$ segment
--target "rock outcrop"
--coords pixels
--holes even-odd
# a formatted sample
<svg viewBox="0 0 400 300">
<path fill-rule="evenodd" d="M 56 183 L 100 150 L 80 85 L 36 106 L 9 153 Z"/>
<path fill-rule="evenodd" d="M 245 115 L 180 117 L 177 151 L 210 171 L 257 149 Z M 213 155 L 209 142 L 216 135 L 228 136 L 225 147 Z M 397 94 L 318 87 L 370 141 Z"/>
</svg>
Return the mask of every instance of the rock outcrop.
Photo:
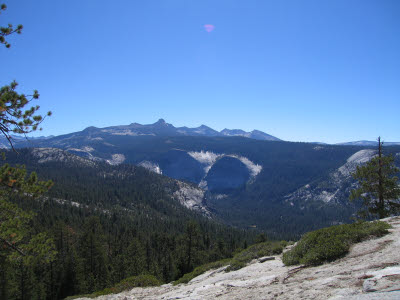
<svg viewBox="0 0 400 300">
<path fill-rule="evenodd" d="M 344 257 L 331 263 L 315 267 L 292 266 L 288 267 L 284 266 L 280 256 L 266 260 L 260 259 L 254 261 L 244 268 L 231 272 L 225 272 L 225 267 L 207 272 L 193 279 L 188 283 L 175 286 L 169 283 L 159 287 L 147 288 L 137 288 L 118 294 L 98 297 L 98 299 L 195 299 L 306 299 L 400 299 L 400 217 L 383 219 L 393 226 L 389 233 L 383 237 L 369 240 L 353 245 L 349 253 Z"/>
</svg>

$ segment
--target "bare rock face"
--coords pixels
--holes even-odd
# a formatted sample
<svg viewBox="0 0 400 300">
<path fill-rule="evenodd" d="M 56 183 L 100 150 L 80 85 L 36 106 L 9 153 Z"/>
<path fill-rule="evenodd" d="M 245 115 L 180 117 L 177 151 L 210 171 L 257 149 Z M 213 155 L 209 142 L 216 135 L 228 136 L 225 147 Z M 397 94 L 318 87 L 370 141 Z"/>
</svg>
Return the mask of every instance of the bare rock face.
<svg viewBox="0 0 400 300">
<path fill-rule="evenodd" d="M 389 267 L 379 270 L 367 273 L 366 276 L 371 276 L 371 278 L 366 279 L 363 284 L 363 292 L 389 291 L 393 291 L 400 290 L 400 266 L 396 266 L 394 267 Z"/>
<path fill-rule="evenodd" d="M 95 162 L 85 159 L 75 155 L 69 153 L 63 150 L 55 148 L 34 148 L 32 149 L 32 153 L 37 159 L 38 157 L 38 163 L 56 162 L 73 163 L 77 163 L 89 166 L 91 166 L 95 164 Z"/>
<path fill-rule="evenodd" d="M 158 174 L 162 174 L 162 171 L 158 164 L 150 161 L 143 161 L 141 162 L 137 165 L 145 168 L 148 169 L 148 170 Z"/>
<path fill-rule="evenodd" d="M 177 199 L 181 204 L 190 209 L 197 211 L 201 213 L 205 216 L 210 217 L 210 213 L 207 208 L 204 204 L 204 200 L 205 192 L 201 189 L 188 184 L 183 182 L 178 181 L 179 189 L 172 194 L 173 198 Z"/>
<path fill-rule="evenodd" d="M 145 288 L 137 288 L 118 294 L 98 297 L 98 299 L 189 299 L 193 300 L 210 299 L 321 299 L 363 300 L 370 299 L 400 299 L 400 217 L 393 217 L 382 220 L 392 225 L 390 233 L 380 238 L 372 239 L 354 245 L 346 256 L 331 263 L 315 267 L 309 267 L 295 266 L 287 267 L 283 264 L 280 256 L 256 260 L 240 270 L 225 273 L 225 267 L 209 271 L 193 279 L 188 283 L 175 286 L 169 283 L 159 287 Z"/>
<path fill-rule="evenodd" d="M 290 203 L 301 202 L 306 202 L 312 200 L 320 201 L 324 203 L 340 203 L 343 198 L 347 200 L 351 190 L 355 188 L 356 184 L 352 178 L 352 174 L 356 171 L 357 167 L 371 160 L 376 154 L 376 150 L 364 149 L 355 153 L 348 158 L 345 164 L 332 172 L 329 175 L 324 181 L 305 185 L 294 192 L 285 196 L 285 201 Z M 318 146 L 313 149 L 318 149 Z"/>
<path fill-rule="evenodd" d="M 111 159 L 106 160 L 107 163 L 111 165 L 118 165 L 124 162 L 125 160 L 125 156 L 122 154 L 112 154 L 111 157 Z"/>
</svg>

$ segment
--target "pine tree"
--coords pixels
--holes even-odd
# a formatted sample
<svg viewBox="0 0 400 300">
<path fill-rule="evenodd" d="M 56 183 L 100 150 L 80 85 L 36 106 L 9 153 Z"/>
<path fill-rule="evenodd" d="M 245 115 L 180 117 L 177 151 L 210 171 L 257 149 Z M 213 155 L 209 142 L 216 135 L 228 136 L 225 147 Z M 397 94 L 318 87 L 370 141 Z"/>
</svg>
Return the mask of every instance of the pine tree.
<svg viewBox="0 0 400 300">
<path fill-rule="evenodd" d="M 52 240 L 43 233 L 34 232 L 32 225 L 34 214 L 20 208 L 12 201 L 13 197 L 38 197 L 50 188 L 52 181 L 40 182 L 34 172 L 28 175 L 24 166 L 12 167 L 4 163 L 0 168 L 0 268 L 12 274 L 0 274 L 0 286 L 2 290 L 0 296 L 8 298 L 12 295 L 21 299 L 32 298 L 34 294 L 41 299 L 45 288 L 44 284 L 40 284 L 34 271 L 40 269 L 39 273 L 44 274 L 49 263 L 54 260 L 56 254 Z M 35 90 L 31 96 L 16 92 L 17 84 L 14 80 L 11 84 L 0 88 L 0 132 L 8 141 L 10 145 L 14 150 L 12 134 L 26 134 L 37 130 L 44 118 L 37 113 L 39 105 L 28 107 L 31 101 L 39 98 L 39 94 Z M 22 24 L 14 28 L 12 24 L 8 24 L 5 28 L 0 26 L 0 44 L 4 44 L 6 48 L 10 48 L 10 44 L 5 38 L 14 33 L 21 34 Z M 0 4 L 0 12 L 6 9 L 6 4 Z M 29 283 L 32 288 L 26 288 Z M 3 152 L 3 159 L 6 159 Z M 47 115 L 51 115 L 50 111 Z"/>
<path fill-rule="evenodd" d="M 25 166 L 12 167 L 5 163 L 0 169 L 0 242 L 5 250 L 1 252 L 10 251 L 18 255 L 27 256 L 27 252 L 18 246 L 18 243 L 22 243 L 24 247 L 35 251 L 29 244 L 23 242 L 30 228 L 29 223 L 33 217 L 33 213 L 25 212 L 9 201 L 10 197 L 14 194 L 25 195 L 29 195 L 35 197 L 39 196 L 49 189 L 52 185 L 51 181 L 45 182 L 39 182 L 37 176 L 34 172 L 27 177 Z M 32 100 L 40 98 L 38 92 L 34 91 L 32 96 L 27 96 L 16 92 L 17 83 L 14 81 L 9 85 L 0 88 L 0 132 L 8 141 L 13 149 L 12 134 L 25 134 L 37 130 L 39 124 L 45 119 L 37 113 L 39 106 L 26 107 Z M 6 27 L 0 27 L 0 42 L 9 48 L 10 44 L 6 41 L 5 37 L 15 33 L 20 34 L 23 27 L 19 24 L 15 30 L 11 23 Z M 6 4 L 0 4 L 0 12 L 7 9 Z M 51 115 L 50 111 L 47 115 Z"/>
<path fill-rule="evenodd" d="M 13 81 L 10 85 L 7 85 L 0 88 L 0 131 L 7 139 L 13 148 L 12 138 L 11 134 L 26 134 L 37 130 L 39 126 L 44 119 L 42 115 L 36 114 L 40 107 L 38 105 L 27 108 L 31 101 L 39 98 L 39 94 L 37 90 L 33 91 L 33 95 L 20 94 L 16 92 L 17 82 Z M 21 34 L 23 27 L 22 25 L 18 25 L 15 29 L 12 24 L 8 24 L 6 27 L 0 26 L 0 44 L 4 44 L 6 48 L 10 48 L 11 44 L 5 38 L 15 33 Z M 6 10 L 7 6 L 4 4 L 0 4 L 0 12 Z M 51 114 L 50 110 L 47 115 L 48 116 L 52 115 Z"/>
<path fill-rule="evenodd" d="M 20 34 L 22 31 L 23 27 L 20 23 L 15 29 L 12 24 L 8 24 L 8 25 L 4 27 L 0 26 L 0 43 L 5 45 L 6 48 L 10 48 L 11 44 L 6 40 L 6 37 L 14 33 Z M 5 11 L 7 8 L 8 7 L 4 4 L 0 4 L 0 14 L 1 12 L 1 11 Z"/>
<path fill-rule="evenodd" d="M 185 273 L 188 272 L 192 271 L 194 267 L 194 261 L 196 254 L 198 246 L 198 242 L 200 234 L 199 225 L 194 221 L 192 220 L 186 223 L 185 234 L 184 238 L 185 238 L 186 249 L 185 250 L 186 254 L 185 261 L 186 259 L 185 266 Z"/>
<path fill-rule="evenodd" d="M 127 260 L 126 262 L 127 266 L 127 273 L 128 277 L 131 276 L 136 276 L 141 274 L 145 269 L 145 264 L 146 256 L 145 249 L 137 238 L 133 238 L 130 243 L 127 249 L 127 254 L 126 252 Z"/>
<path fill-rule="evenodd" d="M 91 292 L 102 289 L 107 285 L 108 281 L 107 258 L 105 248 L 103 247 L 105 239 L 102 227 L 98 217 L 89 217 L 84 225 L 84 230 L 79 242 L 79 250 L 81 259 L 81 263 L 83 287 L 84 292 Z"/>
<path fill-rule="evenodd" d="M 358 180 L 359 187 L 351 192 L 350 200 L 361 199 L 366 210 L 361 211 L 361 215 L 365 216 L 369 214 L 376 215 L 380 218 L 383 218 L 395 214 L 400 213 L 400 190 L 398 178 L 396 175 L 400 170 L 395 166 L 393 156 L 387 156 L 383 155 L 382 147 L 383 143 L 379 136 L 378 141 L 378 155 L 372 158 L 369 162 L 362 166 L 358 166 L 356 171 L 353 175 L 354 178 Z"/>
</svg>

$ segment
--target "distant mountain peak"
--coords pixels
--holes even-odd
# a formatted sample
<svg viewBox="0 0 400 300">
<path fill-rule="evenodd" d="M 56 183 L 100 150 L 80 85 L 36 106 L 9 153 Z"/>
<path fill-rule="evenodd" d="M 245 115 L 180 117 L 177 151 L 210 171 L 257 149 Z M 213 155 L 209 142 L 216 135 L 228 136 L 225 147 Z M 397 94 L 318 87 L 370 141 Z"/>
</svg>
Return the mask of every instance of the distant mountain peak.
<svg viewBox="0 0 400 300">
<path fill-rule="evenodd" d="M 165 120 L 162 118 L 161 118 L 155 123 L 153 124 L 167 124 Z"/>
<path fill-rule="evenodd" d="M 243 130 L 239 129 L 230 129 L 224 128 L 226 129 L 221 130 L 221 133 L 225 135 L 235 135 L 243 134 L 247 133 Z"/>
<path fill-rule="evenodd" d="M 211 129 L 211 128 L 203 124 L 201 125 L 197 128 L 201 128 L 204 129 L 202 128 L 207 129 Z"/>
<path fill-rule="evenodd" d="M 218 137 L 244 137 L 258 140 L 273 141 L 280 141 L 280 139 L 258 130 L 254 130 L 251 132 L 247 132 L 241 129 L 225 129 L 218 131 L 204 124 L 194 128 L 186 127 L 176 127 L 171 124 L 166 122 L 162 117 L 159 120 L 151 124 L 146 124 L 132 123 L 128 125 L 119 125 L 100 128 L 92 126 L 86 128 L 82 131 L 68 134 L 58 137 L 53 137 L 61 141 L 63 138 L 71 138 L 75 136 L 83 137 L 87 135 L 87 139 L 94 139 L 98 141 L 106 139 L 106 135 L 127 136 L 189 136 Z M 71 144 L 71 139 L 64 142 L 64 144 Z M 0 147 L 2 146 L 1 142 L 3 142 L 0 138 Z"/>
<path fill-rule="evenodd" d="M 158 121 L 153 124 L 149 125 L 152 126 L 162 128 L 168 127 L 172 128 L 176 128 L 171 124 L 166 122 L 164 119 L 160 118 Z"/>
<path fill-rule="evenodd" d="M 98 130 L 98 128 L 94 126 L 90 126 L 86 128 L 82 131 L 85 132 L 93 132 L 97 130 Z"/>
<path fill-rule="evenodd" d="M 261 140 L 275 141 L 279 141 L 281 140 L 277 138 L 259 130 L 254 130 L 250 132 L 247 132 L 243 130 L 239 129 L 230 129 L 224 128 L 220 133 L 225 136 L 241 136 L 254 139 Z"/>
</svg>

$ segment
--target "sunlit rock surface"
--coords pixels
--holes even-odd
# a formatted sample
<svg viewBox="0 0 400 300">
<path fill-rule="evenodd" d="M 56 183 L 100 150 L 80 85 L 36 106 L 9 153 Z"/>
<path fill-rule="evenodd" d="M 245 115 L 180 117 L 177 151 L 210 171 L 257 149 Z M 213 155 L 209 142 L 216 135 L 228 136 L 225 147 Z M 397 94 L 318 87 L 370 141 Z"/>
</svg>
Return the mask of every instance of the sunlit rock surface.
<svg viewBox="0 0 400 300">
<path fill-rule="evenodd" d="M 97 299 L 187 299 L 195 300 L 206 299 L 341 299 L 361 300 L 368 299 L 400 299 L 400 217 L 384 219 L 393 226 L 388 235 L 380 238 L 373 239 L 354 245 L 346 256 L 334 262 L 316 267 L 302 268 L 298 266 L 285 267 L 279 255 L 273 260 L 268 260 L 262 263 L 257 259 L 241 270 L 225 273 L 224 267 L 216 270 L 211 270 L 193 279 L 188 283 L 175 286 L 171 284 L 166 284 L 160 287 L 144 288 L 137 288 L 118 294 L 98 297 Z"/>
<path fill-rule="evenodd" d="M 352 154 L 343 165 L 329 174 L 326 180 L 307 184 L 294 192 L 285 197 L 286 202 L 292 203 L 299 202 L 306 202 L 311 200 L 316 201 L 321 201 L 325 203 L 338 203 L 344 199 L 347 201 L 350 190 L 355 189 L 355 184 L 352 178 L 352 174 L 356 171 L 357 167 L 371 160 L 376 154 L 376 150 L 364 149 Z"/>
</svg>

